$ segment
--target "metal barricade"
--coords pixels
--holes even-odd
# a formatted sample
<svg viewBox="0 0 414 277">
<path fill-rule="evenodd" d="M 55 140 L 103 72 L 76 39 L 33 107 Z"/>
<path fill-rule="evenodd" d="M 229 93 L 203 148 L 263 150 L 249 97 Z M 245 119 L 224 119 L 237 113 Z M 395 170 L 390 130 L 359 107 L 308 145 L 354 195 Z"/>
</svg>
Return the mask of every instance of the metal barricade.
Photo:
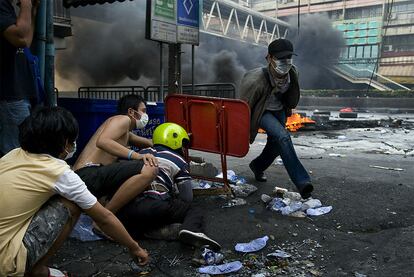
<svg viewBox="0 0 414 277">
<path fill-rule="evenodd" d="M 147 101 L 156 101 L 151 99 L 148 94 L 145 87 L 141 86 L 100 86 L 98 87 L 80 87 L 78 90 L 78 98 L 97 99 L 113 100 L 117 100 L 126 95 L 133 94 L 139 95 L 143 97 Z"/>
<path fill-rule="evenodd" d="M 95 87 L 80 87 L 78 90 L 78 98 L 116 100 L 125 95 L 132 94 L 136 94 L 142 96 L 146 101 L 157 102 L 163 102 L 168 93 L 168 87 L 164 85 L 164 89 L 161 93 L 160 86 L 150 86 L 146 87 L 140 86 L 97 86 Z M 190 95 L 221 98 L 234 99 L 236 98 L 236 90 L 234 84 L 230 83 L 214 83 L 210 84 L 198 84 L 194 85 L 194 93 L 192 84 L 187 84 L 182 86 L 182 90 L 184 94 Z"/>
</svg>

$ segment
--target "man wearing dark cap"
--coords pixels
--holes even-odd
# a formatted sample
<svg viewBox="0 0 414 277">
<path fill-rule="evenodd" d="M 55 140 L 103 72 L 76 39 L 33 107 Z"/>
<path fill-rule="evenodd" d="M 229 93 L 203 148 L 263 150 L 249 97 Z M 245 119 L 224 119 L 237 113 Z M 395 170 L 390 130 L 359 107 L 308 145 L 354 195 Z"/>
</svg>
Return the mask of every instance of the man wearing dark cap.
<svg viewBox="0 0 414 277">
<path fill-rule="evenodd" d="M 297 72 L 292 63 L 293 47 L 292 43 L 286 39 L 277 39 L 269 44 L 266 59 L 268 64 L 266 67 L 254 69 L 246 73 L 241 81 L 240 90 L 240 98 L 246 101 L 249 105 L 251 110 L 250 143 L 254 142 L 258 129 L 261 128 L 265 130 L 267 134 L 267 142 L 261 154 L 252 161 L 249 165 L 254 174 L 257 181 L 264 182 L 267 180 L 264 172 L 280 154 L 285 167 L 291 179 L 304 199 L 309 198 L 313 189 L 310 177 L 306 170 L 298 159 L 289 134 L 285 127 L 287 117 L 291 115 L 291 110 L 297 106 L 300 95 L 300 91 Z"/>
</svg>

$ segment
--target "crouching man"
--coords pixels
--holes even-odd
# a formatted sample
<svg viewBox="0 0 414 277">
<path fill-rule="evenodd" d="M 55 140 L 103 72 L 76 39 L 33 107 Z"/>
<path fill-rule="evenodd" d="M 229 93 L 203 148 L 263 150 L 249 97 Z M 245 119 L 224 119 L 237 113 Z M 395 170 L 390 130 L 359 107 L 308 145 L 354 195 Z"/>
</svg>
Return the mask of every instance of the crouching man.
<svg viewBox="0 0 414 277">
<path fill-rule="evenodd" d="M 178 238 L 181 242 L 197 247 L 207 245 L 217 251 L 221 248 L 219 243 L 204 234 L 204 219 L 203 212 L 199 207 L 195 207 L 192 203 L 193 197 L 191 179 L 189 172 L 188 164 L 183 157 L 183 147 L 189 147 L 189 137 L 185 129 L 174 123 L 165 123 L 160 125 L 154 130 L 153 137 L 153 141 L 154 147 L 141 150 L 141 154 L 151 153 L 158 159 L 159 169 L 156 179 L 152 182 L 151 186 L 119 211 L 117 215 L 124 224 L 128 231 L 134 236 L 138 236 L 143 235 L 150 238 L 174 239 Z"/>
<path fill-rule="evenodd" d="M 25 274 L 29 276 L 65 276 L 59 270 L 52 270 L 47 267 L 48 260 L 60 247 L 70 233 L 80 214 L 81 209 L 92 218 L 99 225 L 101 229 L 115 240 L 127 247 L 132 256 L 141 264 L 146 264 L 148 260 L 148 253 L 133 240 L 121 223 L 112 213 L 103 207 L 89 191 L 84 183 L 77 174 L 72 171 L 64 159 L 72 156 L 76 149 L 76 139 L 78 135 L 78 125 L 71 113 L 62 108 L 56 107 L 50 108 L 44 107 L 33 112 L 19 127 L 20 131 L 19 140 L 21 148 L 16 148 L 0 159 L 0 276 L 21 276 Z"/>
</svg>

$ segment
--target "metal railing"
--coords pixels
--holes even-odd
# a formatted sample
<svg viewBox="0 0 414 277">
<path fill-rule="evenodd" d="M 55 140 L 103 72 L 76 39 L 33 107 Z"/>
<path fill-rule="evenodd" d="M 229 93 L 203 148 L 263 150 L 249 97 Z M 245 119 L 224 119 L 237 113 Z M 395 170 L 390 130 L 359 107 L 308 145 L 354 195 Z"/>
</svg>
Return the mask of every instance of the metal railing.
<svg viewBox="0 0 414 277">
<path fill-rule="evenodd" d="M 163 91 L 160 90 L 160 86 L 150 86 L 146 87 L 140 86 L 97 86 L 95 87 L 80 87 L 78 90 L 78 98 L 89 99 L 96 99 L 117 100 L 123 96 L 130 94 L 134 94 L 142 96 L 146 101 L 157 102 L 162 102 L 168 93 L 168 87 L 165 85 Z M 191 84 L 183 85 L 182 88 L 182 92 L 186 94 L 211 97 L 228 98 L 236 98 L 236 90 L 234 84 L 230 83 L 214 83 L 210 84 L 194 84 L 194 92 Z"/>
<path fill-rule="evenodd" d="M 123 96 L 130 94 L 135 94 L 140 95 L 145 98 L 146 87 L 141 86 L 115 86 L 111 87 L 103 86 L 96 87 L 80 87 L 78 90 L 78 98 L 97 99 L 117 100 Z M 151 101 L 153 100 L 148 100 Z"/>
</svg>

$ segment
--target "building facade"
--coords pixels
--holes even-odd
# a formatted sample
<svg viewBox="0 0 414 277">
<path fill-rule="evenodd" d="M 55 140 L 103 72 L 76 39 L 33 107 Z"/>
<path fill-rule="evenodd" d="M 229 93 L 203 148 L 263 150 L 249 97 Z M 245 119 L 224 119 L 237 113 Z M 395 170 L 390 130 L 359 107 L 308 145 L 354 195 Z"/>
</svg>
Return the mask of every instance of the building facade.
<svg viewBox="0 0 414 277">
<path fill-rule="evenodd" d="M 234 0 L 240 4 L 270 16 L 275 16 L 279 19 L 287 21 L 291 16 L 296 18 L 300 15 L 324 13 L 331 19 L 334 27 L 343 32 L 346 43 L 341 55 L 337 68 L 339 75 L 341 71 L 349 81 L 365 78 L 372 78 L 392 89 L 402 89 L 414 86 L 414 0 L 300 0 L 300 7 L 298 0 Z"/>
</svg>

